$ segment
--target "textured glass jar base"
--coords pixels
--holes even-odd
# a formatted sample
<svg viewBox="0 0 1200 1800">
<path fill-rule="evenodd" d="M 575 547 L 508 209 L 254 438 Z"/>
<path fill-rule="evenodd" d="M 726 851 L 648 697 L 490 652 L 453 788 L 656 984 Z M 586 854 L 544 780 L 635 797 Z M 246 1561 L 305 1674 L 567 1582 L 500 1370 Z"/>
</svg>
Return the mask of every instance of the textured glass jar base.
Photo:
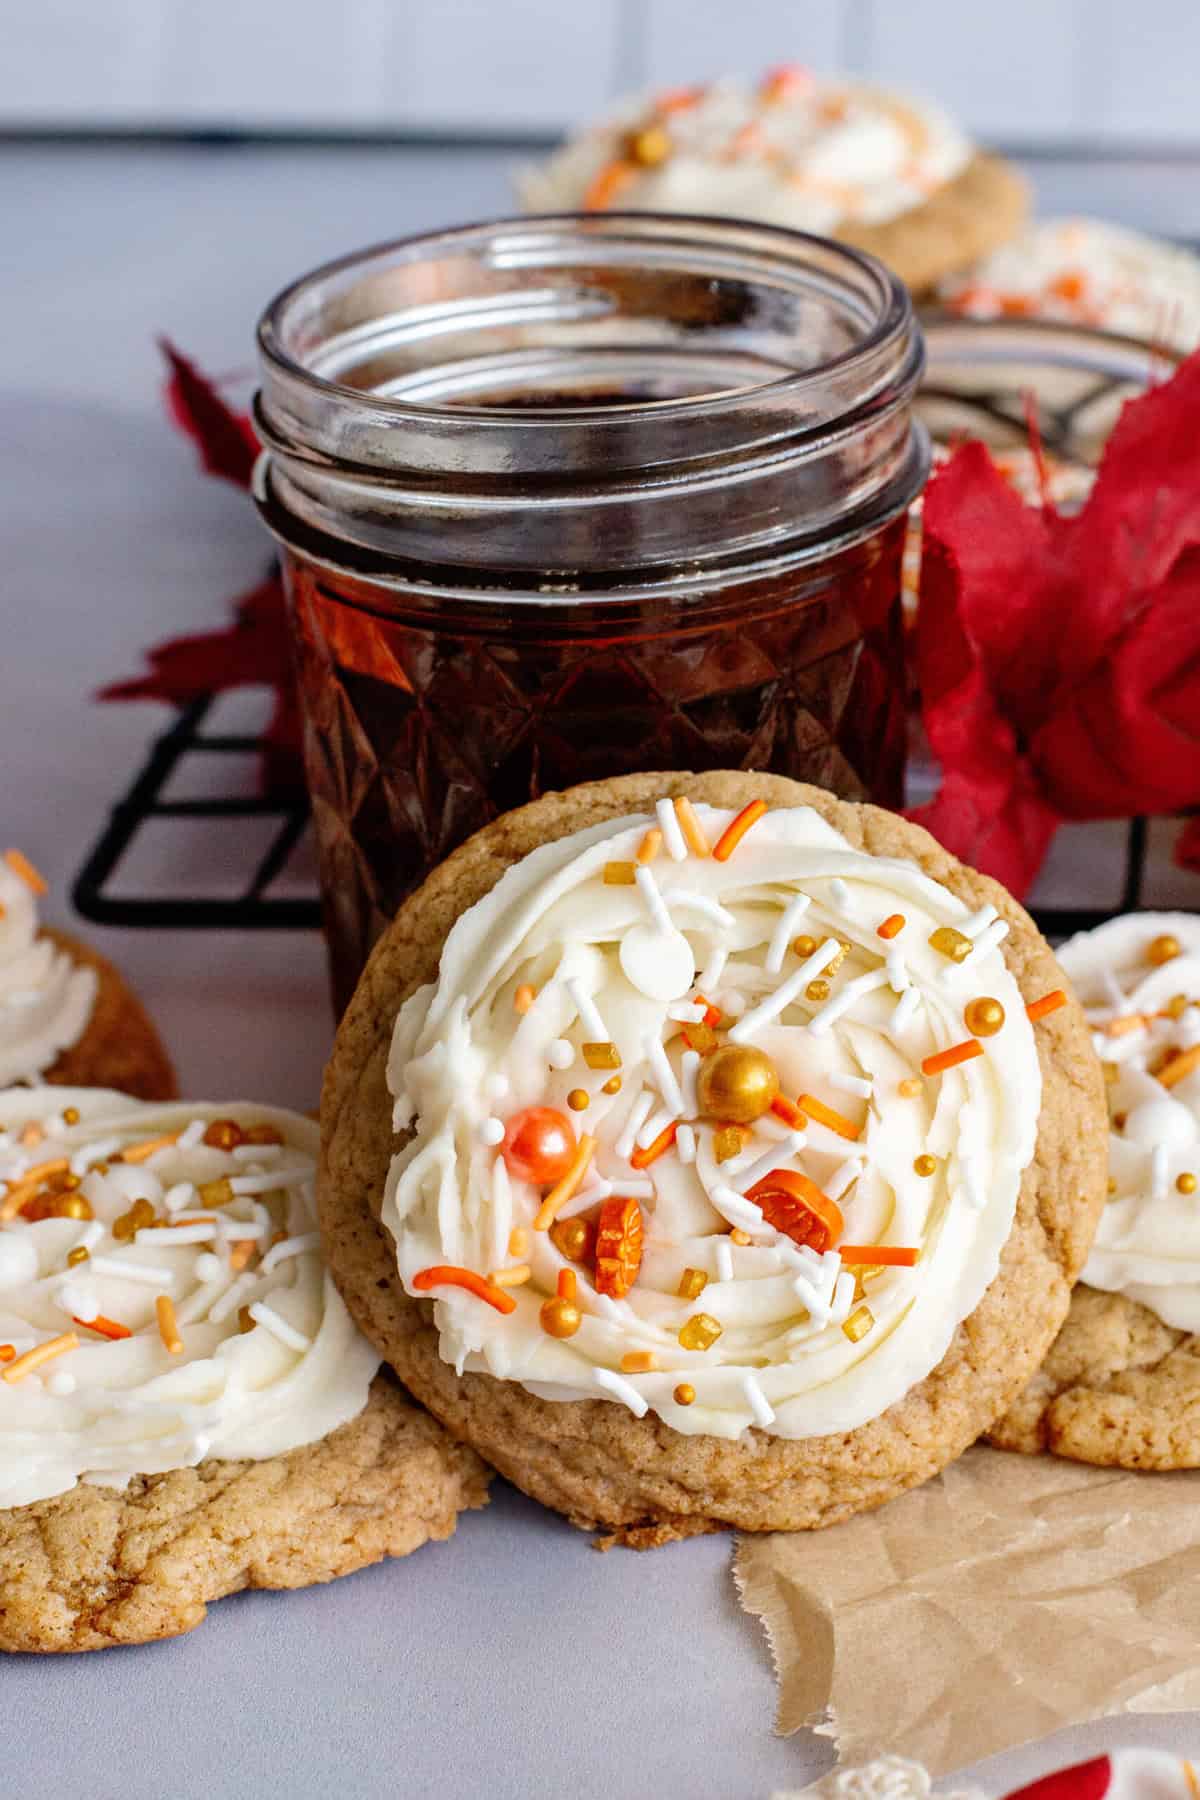
<svg viewBox="0 0 1200 1800">
<path fill-rule="evenodd" d="M 900 805 L 905 751 L 903 656 L 899 587 L 904 521 L 901 516 L 870 538 L 795 573 L 705 595 L 616 601 L 577 598 L 517 609 L 495 601 L 465 605 L 345 573 L 284 552 L 335 1001 L 339 1013 L 348 1001 L 370 948 L 407 894 L 457 845 L 497 815 L 551 790 L 599 778 L 652 770 L 760 769 L 814 782 L 846 798 Z"/>
</svg>

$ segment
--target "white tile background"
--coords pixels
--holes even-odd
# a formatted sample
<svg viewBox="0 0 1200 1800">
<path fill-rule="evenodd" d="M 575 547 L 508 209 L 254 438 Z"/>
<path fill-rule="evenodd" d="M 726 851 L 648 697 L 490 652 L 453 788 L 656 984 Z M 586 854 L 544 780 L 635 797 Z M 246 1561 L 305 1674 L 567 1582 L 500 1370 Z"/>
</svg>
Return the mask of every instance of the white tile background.
<svg viewBox="0 0 1200 1800">
<path fill-rule="evenodd" d="M 217 129 L 542 134 L 555 132 L 631 85 L 668 83 L 790 59 L 894 78 L 936 92 L 982 134 L 1009 144 L 1200 147 L 1200 0 L 854 0 L 0 0 L 0 128 Z"/>
</svg>

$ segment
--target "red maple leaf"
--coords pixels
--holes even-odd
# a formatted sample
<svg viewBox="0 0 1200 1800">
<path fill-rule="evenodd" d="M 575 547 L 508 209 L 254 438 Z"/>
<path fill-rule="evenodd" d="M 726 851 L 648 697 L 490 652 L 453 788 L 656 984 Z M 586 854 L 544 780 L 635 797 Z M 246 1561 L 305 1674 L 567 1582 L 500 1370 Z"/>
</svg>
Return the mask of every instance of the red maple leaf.
<svg viewBox="0 0 1200 1800">
<path fill-rule="evenodd" d="M 925 553 L 915 642 L 925 727 L 944 774 L 934 801 L 913 814 L 951 850 L 1002 880 L 1017 896 L 1028 891 L 1061 820 L 1175 812 L 1200 805 L 1200 433 L 1200 356 L 1197 352 L 1170 380 L 1124 407 L 1086 505 L 1074 516 L 1026 506 L 1002 479 L 982 444 L 967 444 L 933 477 L 924 502 Z M 1192 831 L 1181 840 L 1182 857 L 1200 854 Z"/>
<path fill-rule="evenodd" d="M 173 419 L 199 448 L 204 469 L 248 489 L 260 446 L 250 418 L 234 411 L 221 396 L 217 387 L 164 337 L 158 341 L 171 369 L 166 389 L 166 402 Z"/>
</svg>

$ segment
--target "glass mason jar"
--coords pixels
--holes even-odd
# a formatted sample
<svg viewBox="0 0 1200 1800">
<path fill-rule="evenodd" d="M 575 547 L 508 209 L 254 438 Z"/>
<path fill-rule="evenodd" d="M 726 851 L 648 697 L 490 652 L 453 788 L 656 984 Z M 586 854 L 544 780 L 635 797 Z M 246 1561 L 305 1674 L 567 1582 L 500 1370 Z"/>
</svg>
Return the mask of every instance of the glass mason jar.
<svg viewBox="0 0 1200 1800">
<path fill-rule="evenodd" d="M 577 781 L 655 769 L 760 768 L 815 781 L 847 797 L 900 803 L 905 739 L 899 582 L 905 512 L 927 474 L 928 444 L 911 410 L 924 352 L 905 288 L 875 260 L 824 239 L 726 220 L 606 214 L 505 220 L 392 243 L 328 265 L 296 282 L 271 304 L 260 324 L 258 507 L 283 549 L 336 1003 L 345 1005 L 371 944 L 409 890 L 459 842 L 505 809 Z"/>
</svg>

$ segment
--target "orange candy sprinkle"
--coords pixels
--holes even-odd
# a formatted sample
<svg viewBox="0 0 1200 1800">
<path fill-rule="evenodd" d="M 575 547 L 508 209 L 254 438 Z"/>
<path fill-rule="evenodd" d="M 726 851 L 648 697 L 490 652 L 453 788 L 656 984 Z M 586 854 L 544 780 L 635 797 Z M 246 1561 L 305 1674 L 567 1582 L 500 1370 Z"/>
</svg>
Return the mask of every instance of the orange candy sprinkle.
<svg viewBox="0 0 1200 1800">
<path fill-rule="evenodd" d="M 1157 1078 L 1164 1087 L 1171 1088 L 1200 1066 L 1200 1043 L 1173 1056 L 1158 1072 Z"/>
<path fill-rule="evenodd" d="M 921 1066 L 922 1073 L 927 1076 L 935 1076 L 983 1054 L 983 1045 L 976 1039 L 972 1038 L 923 1059 Z"/>
<path fill-rule="evenodd" d="M 637 165 L 622 159 L 616 159 L 603 167 L 593 179 L 585 192 L 582 203 L 583 211 L 602 210 L 612 205 L 621 193 L 638 174 Z"/>
<path fill-rule="evenodd" d="M 636 1170 L 642 1170 L 648 1167 L 672 1147 L 675 1142 L 677 1133 L 677 1123 L 673 1122 L 669 1125 L 646 1148 L 636 1148 L 630 1158 L 630 1166 Z"/>
<path fill-rule="evenodd" d="M 843 1245 L 838 1247 L 844 1265 L 912 1267 L 919 1261 L 920 1248 L 877 1245 Z"/>
<path fill-rule="evenodd" d="M 890 940 L 897 936 L 905 927 L 906 921 L 905 916 L 897 913 L 888 916 L 877 928 L 877 934 L 881 939 Z"/>
<path fill-rule="evenodd" d="M 628 1374 L 636 1374 L 654 1372 L 659 1368 L 654 1352 L 636 1351 L 623 1354 L 619 1364 L 621 1372 Z"/>
<path fill-rule="evenodd" d="M 839 1206 L 806 1175 L 777 1168 L 747 1190 L 746 1198 L 759 1206 L 766 1222 L 802 1246 L 807 1245 L 819 1254 L 830 1248 L 844 1230 L 844 1219 Z"/>
<path fill-rule="evenodd" d="M 618 1299 L 624 1297 L 634 1285 L 640 1269 L 643 1253 L 644 1223 L 640 1205 L 635 1198 L 613 1196 L 603 1203 L 597 1223 L 594 1281 L 597 1292 Z"/>
<path fill-rule="evenodd" d="M 75 1332 L 69 1332 L 31 1349 L 8 1364 L 0 1378 L 7 1383 L 16 1384 L 46 1362 L 77 1348 L 79 1341 Z"/>
<path fill-rule="evenodd" d="M 48 884 L 38 870 L 19 849 L 9 848 L 4 853 L 4 860 L 15 875 L 36 895 L 45 895 L 48 891 Z"/>
<path fill-rule="evenodd" d="M 159 1295 L 155 1302 L 156 1318 L 161 1339 L 166 1350 L 173 1355 L 181 1354 L 184 1346 L 179 1331 L 173 1302 L 167 1295 Z"/>
<path fill-rule="evenodd" d="M 130 1146 L 113 1157 L 113 1161 L 129 1164 L 140 1164 L 158 1151 L 174 1145 L 180 1136 L 180 1132 L 170 1132 L 153 1139 L 143 1141 Z"/>
<path fill-rule="evenodd" d="M 119 1341 L 130 1338 L 133 1334 L 127 1326 L 99 1314 L 93 1319 L 86 1321 L 73 1316 L 74 1323 L 111 1341 Z"/>
<path fill-rule="evenodd" d="M 652 828 L 645 833 L 636 855 L 637 863 L 644 866 L 650 864 L 657 856 L 662 846 L 662 832 L 657 828 Z"/>
<path fill-rule="evenodd" d="M 540 1231 L 547 1230 L 561 1208 L 573 1195 L 579 1186 L 591 1162 L 596 1146 L 596 1137 L 584 1133 L 579 1140 L 573 1160 L 567 1171 L 543 1199 L 534 1220 L 534 1229 Z"/>
<path fill-rule="evenodd" d="M 685 797 L 679 797 L 674 800 L 674 809 L 677 816 L 682 834 L 693 853 L 700 857 L 707 857 L 710 853 L 710 846 L 690 800 Z"/>
<path fill-rule="evenodd" d="M 574 1303 L 577 1297 L 577 1278 L 574 1270 L 568 1269 L 563 1269 L 558 1272 L 556 1288 L 557 1297 Z"/>
<path fill-rule="evenodd" d="M 798 1104 L 802 1113 L 849 1141 L 858 1141 L 862 1127 L 855 1124 L 839 1112 L 825 1104 L 810 1094 L 803 1093 L 799 1096 Z"/>
<path fill-rule="evenodd" d="M 712 850 L 713 859 L 720 862 L 727 861 L 748 831 L 763 817 L 767 810 L 766 802 L 759 799 L 751 802 L 738 813 L 728 826 Z"/>
<path fill-rule="evenodd" d="M 1026 1011 L 1030 1020 L 1035 1022 L 1059 1009 L 1067 1003 L 1067 994 L 1062 990 L 1053 990 L 1027 1006 Z"/>
<path fill-rule="evenodd" d="M 771 1103 L 771 1111 L 794 1130 L 803 1129 L 807 1122 L 806 1114 L 801 1111 L 800 1107 L 782 1095 L 777 1095 Z"/>
<path fill-rule="evenodd" d="M 535 990 L 529 984 L 523 983 L 518 986 L 514 995 L 514 1008 L 517 1013 L 522 1015 L 529 1012 L 536 998 Z"/>
<path fill-rule="evenodd" d="M 412 1279 L 412 1287 L 419 1292 L 425 1292 L 440 1286 L 454 1286 L 462 1288 L 484 1301 L 502 1314 L 510 1314 L 516 1310 L 516 1301 L 502 1289 L 495 1286 L 472 1270 L 453 1265 L 434 1265 L 415 1274 Z"/>
</svg>

